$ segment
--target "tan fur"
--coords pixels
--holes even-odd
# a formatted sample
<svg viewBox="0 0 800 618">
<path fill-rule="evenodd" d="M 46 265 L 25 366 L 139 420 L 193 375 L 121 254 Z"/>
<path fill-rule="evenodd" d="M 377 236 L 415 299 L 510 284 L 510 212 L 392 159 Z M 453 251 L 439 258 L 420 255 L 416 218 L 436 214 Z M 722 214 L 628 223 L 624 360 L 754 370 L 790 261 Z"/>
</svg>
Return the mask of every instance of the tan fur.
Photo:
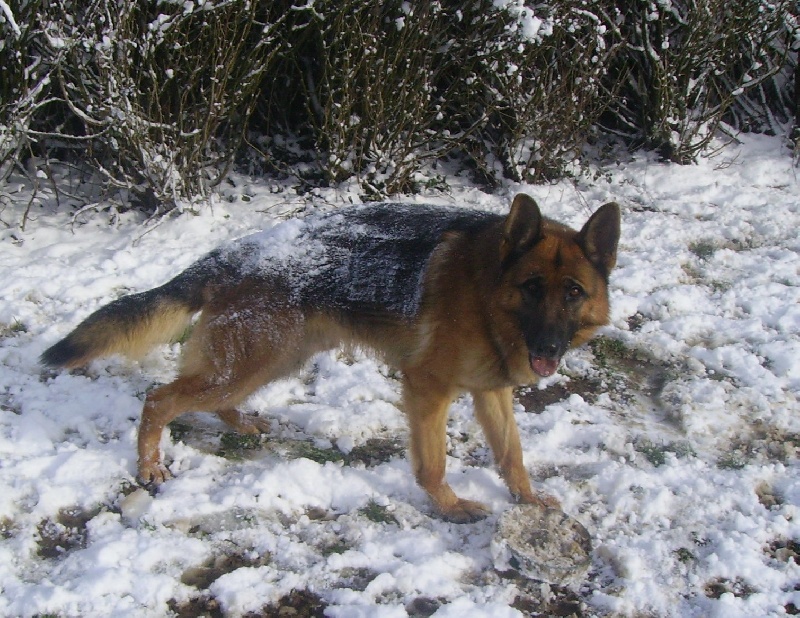
<svg viewBox="0 0 800 618">
<path fill-rule="evenodd" d="M 371 348 L 402 372 L 403 406 L 410 428 L 410 448 L 413 473 L 443 516 L 457 522 L 471 521 L 487 514 L 485 505 L 457 497 L 445 480 L 447 412 L 451 401 L 462 392 L 472 393 L 476 416 L 492 449 L 501 474 L 512 494 L 521 502 L 557 505 L 553 497 L 537 495 L 530 486 L 513 412 L 512 387 L 537 381 L 518 315 L 526 308 L 525 283 L 532 275 L 542 278 L 546 300 L 536 319 L 557 324 L 568 311 L 563 287 L 578 283 L 585 292 L 571 346 L 582 344 L 608 319 L 607 288 L 599 268 L 612 268 L 615 257 L 614 214 L 589 224 L 580 233 L 543 218 L 540 228 L 529 227 L 529 219 L 539 217 L 538 208 L 527 195 L 516 198 L 508 219 L 470 238 L 451 232 L 441 240 L 427 266 L 420 312 L 413 321 L 387 319 L 367 324 L 347 323 L 332 314 L 301 309 L 288 302 L 287 291 L 259 280 L 243 280 L 232 286 L 220 280 L 207 286 L 201 314 L 185 347 L 181 373 L 175 381 L 155 389 L 146 397 L 138 439 L 140 480 L 158 484 L 170 476 L 158 452 L 164 426 L 186 411 L 211 411 L 237 430 L 247 432 L 267 431 L 267 421 L 242 415 L 235 409 L 258 387 L 296 371 L 312 354 L 344 344 Z M 93 341 L 91 358 L 114 351 L 137 356 L 153 344 L 179 332 L 192 312 L 190 307 L 162 301 L 154 318 L 124 328 L 110 319 L 71 334 Z M 601 244 L 595 265 L 590 261 L 582 238 L 587 235 Z M 603 254 L 602 234 L 611 235 Z M 68 365 L 75 366 L 88 360 L 85 355 Z M 589 229 L 605 225 L 610 231 Z"/>
<path fill-rule="evenodd" d="M 95 323 L 75 332 L 75 343 L 90 351 L 64 365 L 68 368 L 76 368 L 84 365 L 95 358 L 103 357 L 113 354 L 119 354 L 135 360 L 141 359 L 156 345 L 176 340 L 188 326 L 193 313 L 178 305 L 165 302 L 158 309 L 157 313 L 149 319 L 134 324 L 106 321 Z"/>
</svg>

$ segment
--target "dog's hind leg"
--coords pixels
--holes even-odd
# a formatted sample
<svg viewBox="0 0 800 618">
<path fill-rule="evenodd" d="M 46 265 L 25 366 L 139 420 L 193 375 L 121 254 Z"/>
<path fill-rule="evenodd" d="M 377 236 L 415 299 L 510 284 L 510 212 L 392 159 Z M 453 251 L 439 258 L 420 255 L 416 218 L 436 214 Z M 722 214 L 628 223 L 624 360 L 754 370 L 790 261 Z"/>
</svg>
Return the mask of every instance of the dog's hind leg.
<svg viewBox="0 0 800 618">
<path fill-rule="evenodd" d="M 147 395 L 143 409 L 138 435 L 138 479 L 145 485 L 157 485 L 172 476 L 161 461 L 159 445 L 165 426 L 185 412 L 201 409 L 209 404 L 202 400 L 211 399 L 201 395 L 208 390 L 208 383 L 204 376 L 181 376 L 171 383 L 157 388 Z"/>
<path fill-rule="evenodd" d="M 560 506 L 556 499 L 545 494 L 533 493 L 528 474 L 524 466 L 520 439 L 516 422 L 514 418 L 512 391 L 511 387 L 490 391 L 476 391 L 472 393 L 476 417 L 483 429 L 486 438 L 492 450 L 502 477 L 513 496 L 521 503 L 539 504 L 555 508 Z"/>
<path fill-rule="evenodd" d="M 262 384 L 285 374 L 280 365 L 266 367 L 262 364 L 254 371 L 221 381 L 218 374 L 197 374 L 180 376 L 172 383 L 159 387 L 148 394 L 144 406 L 138 436 L 138 476 L 141 483 L 158 485 L 171 476 L 161 460 L 159 445 L 164 428 L 173 420 L 184 413 L 192 411 L 203 411 L 215 413 L 225 422 L 241 433 L 258 433 L 270 429 L 266 420 L 241 414 L 234 408 Z"/>
<path fill-rule="evenodd" d="M 243 295 L 224 306 L 216 314 L 213 310 L 203 314 L 186 345 L 182 373 L 175 381 L 152 391 L 146 398 L 138 437 L 139 477 L 142 482 L 158 484 L 170 476 L 161 460 L 159 446 L 163 431 L 167 424 L 186 411 L 202 411 L 214 413 L 238 431 L 251 434 L 268 429 L 267 421 L 241 415 L 235 408 L 262 385 L 286 375 L 300 367 L 309 356 L 325 347 L 301 311 L 280 304 L 274 292 L 270 301 L 260 294 Z"/>
</svg>

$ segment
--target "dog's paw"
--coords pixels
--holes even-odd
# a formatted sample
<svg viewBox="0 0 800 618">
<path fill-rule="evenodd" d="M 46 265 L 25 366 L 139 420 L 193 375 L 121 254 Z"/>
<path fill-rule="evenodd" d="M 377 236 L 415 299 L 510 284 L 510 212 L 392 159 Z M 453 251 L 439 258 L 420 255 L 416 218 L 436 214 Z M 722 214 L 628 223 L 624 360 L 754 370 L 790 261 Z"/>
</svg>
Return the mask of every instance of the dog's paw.
<svg viewBox="0 0 800 618">
<path fill-rule="evenodd" d="M 242 419 L 237 432 L 245 434 L 255 434 L 268 433 L 270 430 L 270 424 L 267 420 L 257 416 L 249 415 L 242 415 Z"/>
<path fill-rule="evenodd" d="M 152 489 L 156 488 L 164 482 L 173 476 L 162 462 L 156 461 L 157 462 L 140 463 L 138 472 L 137 479 L 143 487 Z"/>
<path fill-rule="evenodd" d="M 236 432 L 242 434 L 256 434 L 267 433 L 271 430 L 269 421 L 261 417 L 250 414 L 246 414 L 236 410 L 225 410 L 217 412 L 218 417 Z"/>
<path fill-rule="evenodd" d="M 445 520 L 455 523 L 472 523 L 485 518 L 492 512 L 486 505 L 479 502 L 461 499 L 455 503 L 445 508 L 440 507 L 440 512 Z"/>
<path fill-rule="evenodd" d="M 518 503 L 525 504 L 531 504 L 547 508 L 561 510 L 561 502 L 556 498 L 546 493 L 540 492 L 535 493 L 530 493 L 515 496 Z"/>
</svg>

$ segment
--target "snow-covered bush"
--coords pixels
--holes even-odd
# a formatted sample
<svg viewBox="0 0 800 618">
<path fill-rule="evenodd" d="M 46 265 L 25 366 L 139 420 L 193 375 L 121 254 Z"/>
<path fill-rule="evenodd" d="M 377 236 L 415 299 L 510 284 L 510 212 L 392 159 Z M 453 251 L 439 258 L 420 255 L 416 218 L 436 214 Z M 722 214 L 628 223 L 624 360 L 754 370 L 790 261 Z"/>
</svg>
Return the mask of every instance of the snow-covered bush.
<svg viewBox="0 0 800 618">
<path fill-rule="evenodd" d="M 48 2 L 36 1 L 20 6 L 16 19 L 20 32 L 4 53 L 14 61 L 20 85 L 3 104 L 16 129 L 17 141 L 37 156 L 49 156 L 55 147 L 80 149 L 77 158 L 101 174 L 108 186 L 123 189 L 149 211 L 155 212 L 172 207 L 178 200 L 201 197 L 224 176 L 238 146 L 273 51 L 272 24 L 262 23 L 257 12 L 259 4 L 243 0 L 211 0 L 200 3 L 177 1 L 145 3 L 134 0 L 99 0 L 88 4 L 79 0 L 57 0 Z"/>
<path fill-rule="evenodd" d="M 783 17 L 784 32 L 780 33 L 769 41 L 761 54 L 768 69 L 766 78 L 747 90 L 743 96 L 737 96 L 724 119 L 737 129 L 780 135 L 788 135 L 794 139 L 796 146 L 800 144 L 800 92 L 796 89 L 800 81 L 800 64 L 797 59 L 800 48 L 800 3 L 790 3 Z"/>
<path fill-rule="evenodd" d="M 0 0 L 0 67 L 0 165 L 0 181 L 6 180 L 14 165 L 22 162 L 32 155 L 37 132 L 48 125 L 48 117 L 63 118 L 63 114 L 53 113 L 52 84 L 52 65 L 44 60 L 45 55 L 41 47 L 42 41 L 34 35 L 35 28 L 27 22 L 28 13 L 24 11 L 15 15 L 6 1 Z M 41 4 L 33 0 L 28 5 L 32 14 Z"/>
<path fill-rule="evenodd" d="M 787 35 L 786 20 L 793 2 L 785 0 L 637 0 L 626 4 L 619 25 L 625 50 L 610 67 L 609 78 L 612 87 L 620 86 L 608 126 L 631 140 L 634 144 L 657 150 L 665 159 L 683 163 L 693 160 L 707 145 L 731 106 L 748 92 L 777 73 L 784 64 L 787 47 L 783 40 Z"/>
<path fill-rule="evenodd" d="M 589 128 L 608 101 L 600 84 L 605 61 L 613 51 L 604 38 L 609 23 L 600 3 L 583 0 L 560 0 L 532 10 L 520 0 L 474 0 L 470 2 L 365 2 L 361 0 L 321 0 L 293 7 L 291 38 L 283 49 L 285 71 L 277 81 L 287 86 L 308 117 L 288 116 L 279 109 L 271 109 L 271 116 L 302 133 L 310 127 L 321 173 L 332 183 L 356 175 L 368 194 L 383 194 L 413 187 L 415 174 L 424 163 L 456 152 L 493 182 L 499 176 L 534 179 L 558 175 L 566 158 L 579 148 Z M 286 100 L 271 100 L 271 105 L 285 105 Z M 280 131 L 280 124 L 266 132 Z"/>
<path fill-rule="evenodd" d="M 295 44 L 284 46 L 284 54 L 294 59 L 285 78 L 301 96 L 307 115 L 293 118 L 297 133 L 310 132 L 318 166 L 327 181 L 335 183 L 356 176 L 367 194 L 380 195 L 410 188 L 414 173 L 424 161 L 441 157 L 450 149 L 457 136 L 444 136 L 442 129 L 450 124 L 443 119 L 447 97 L 446 76 L 455 70 L 455 63 L 446 53 L 448 25 L 453 13 L 437 3 L 372 3 L 361 0 L 322 0 L 295 10 Z"/>
<path fill-rule="evenodd" d="M 206 195 L 236 161 L 252 170 L 285 171 L 312 185 L 356 179 L 367 198 L 413 189 L 431 178 L 419 171 L 448 157 L 490 183 L 503 177 L 536 182 L 558 176 L 576 158 L 594 126 L 624 136 L 632 146 L 656 149 L 667 159 L 687 163 L 705 147 L 722 121 L 736 128 L 785 131 L 797 105 L 790 92 L 797 45 L 796 3 L 790 0 L 597 0 L 554 0 L 534 4 L 519 0 L 389 0 L 381 3 L 368 0 L 157 0 L 31 0 L 13 4 L 0 0 L 0 182 L 15 168 L 36 182 L 49 176 L 50 160 L 66 161 L 100 178 L 105 189 L 120 192 L 121 201 L 155 213 Z"/>
<path fill-rule="evenodd" d="M 454 42 L 457 53 L 467 57 L 474 55 L 477 62 L 468 63 L 458 103 L 470 100 L 484 116 L 480 131 L 469 135 L 468 145 L 477 165 L 491 174 L 520 180 L 539 181 L 562 175 L 565 164 L 575 157 L 586 140 L 590 128 L 610 102 L 613 94 L 603 83 L 606 68 L 618 49 L 618 37 L 613 37 L 615 9 L 612 2 L 577 0 L 556 0 L 546 5 L 537 5 L 535 10 L 528 9 L 520 2 L 498 0 L 492 3 L 499 11 L 494 15 L 483 8 L 464 24 Z"/>
</svg>

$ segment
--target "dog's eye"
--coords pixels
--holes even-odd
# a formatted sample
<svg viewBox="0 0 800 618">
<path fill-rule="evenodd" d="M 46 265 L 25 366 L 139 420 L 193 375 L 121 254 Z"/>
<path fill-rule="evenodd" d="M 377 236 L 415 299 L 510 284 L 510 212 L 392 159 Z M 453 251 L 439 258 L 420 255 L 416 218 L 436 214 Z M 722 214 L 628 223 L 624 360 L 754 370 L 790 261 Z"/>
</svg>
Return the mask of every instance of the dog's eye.
<svg viewBox="0 0 800 618">
<path fill-rule="evenodd" d="M 567 287 L 566 296 L 568 300 L 577 300 L 581 299 L 586 295 L 582 287 L 576 284 L 573 284 Z"/>
</svg>

